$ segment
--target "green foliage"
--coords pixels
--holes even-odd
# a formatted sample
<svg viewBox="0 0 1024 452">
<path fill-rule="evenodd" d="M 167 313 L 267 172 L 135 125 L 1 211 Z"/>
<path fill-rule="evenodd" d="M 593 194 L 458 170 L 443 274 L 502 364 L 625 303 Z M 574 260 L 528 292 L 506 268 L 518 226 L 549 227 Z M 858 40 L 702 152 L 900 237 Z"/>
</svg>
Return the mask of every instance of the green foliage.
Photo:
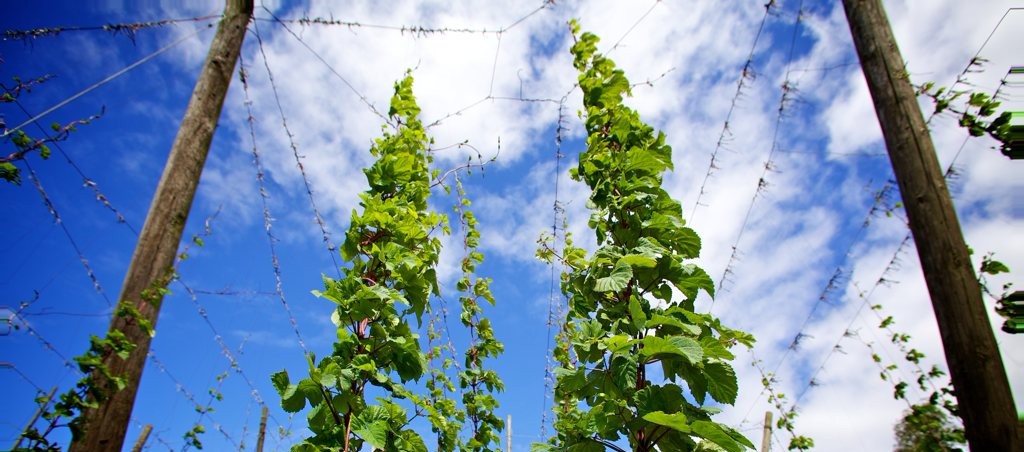
<svg viewBox="0 0 1024 452">
<path fill-rule="evenodd" d="M 960 126 L 966 130 L 970 136 L 979 137 L 987 135 L 1001 143 L 1001 152 L 1008 157 L 1012 158 L 1011 153 L 1015 141 L 1011 127 L 1012 112 L 1005 111 L 997 115 L 997 110 L 1001 104 L 995 97 L 984 93 L 961 90 L 954 90 L 943 87 L 936 88 L 934 82 L 927 82 L 917 87 L 917 93 L 931 99 L 935 105 L 932 115 L 938 115 L 949 111 L 956 116 Z M 980 58 L 974 58 L 969 65 L 977 70 L 986 60 Z"/>
<path fill-rule="evenodd" d="M 713 294 L 714 285 L 705 271 L 686 261 L 699 256 L 700 239 L 693 230 L 684 226 L 680 204 L 662 188 L 662 173 L 672 169 L 671 150 L 663 135 L 642 122 L 636 112 L 621 104 L 631 85 L 614 63 L 595 51 L 598 38 L 590 33 L 579 34 L 579 26 L 572 22 L 575 43 L 571 49 L 583 93 L 588 147 L 569 174 L 576 180 L 585 182 L 592 190 L 587 206 L 593 211 L 588 224 L 595 232 L 599 249 L 590 256 L 568 243 L 559 257 L 542 237 L 539 258 L 560 258 L 571 270 L 563 276 L 562 289 L 570 298 L 567 325 L 555 352 L 557 384 L 555 388 L 556 436 L 546 444 L 535 445 L 535 450 L 621 450 L 614 444 L 625 437 L 634 451 L 693 450 L 706 441 L 730 452 L 754 447 L 741 433 L 710 419 L 717 409 L 704 406 L 709 397 L 719 404 L 734 404 L 738 387 L 729 349 L 738 343 L 750 346 L 754 339 L 748 334 L 726 328 L 712 315 L 694 313 L 694 301 L 700 290 Z M 652 381 L 648 374 L 651 365 L 660 365 L 662 382 Z M 684 384 L 697 406 L 683 396 Z"/>
<path fill-rule="evenodd" d="M 469 332 L 471 342 L 464 354 L 463 370 L 458 374 L 459 384 L 463 392 L 462 403 L 469 422 L 470 436 L 461 449 L 475 451 L 500 450 L 499 435 L 506 425 L 494 412 L 498 405 L 491 392 L 504 390 L 504 384 L 496 372 L 485 367 L 484 360 L 488 358 L 496 358 L 503 353 L 503 344 L 495 338 L 489 319 L 482 317 L 481 300 L 494 306 L 495 300 L 489 288 L 490 279 L 473 276 L 477 266 L 483 262 L 484 255 L 477 251 L 480 237 L 475 216 L 469 209 L 470 204 L 461 181 L 456 174 L 456 193 L 459 200 L 454 209 L 458 214 L 463 235 L 464 256 L 461 262 L 462 277 L 456 284 L 456 288 L 462 292 L 460 322 Z"/>
<path fill-rule="evenodd" d="M 431 190 L 428 147 L 430 142 L 418 117 L 419 110 L 412 92 L 411 75 L 396 83 L 389 113 L 398 129 L 392 134 L 386 131 L 370 150 L 378 160 L 364 171 L 370 188 L 360 196 L 362 213 L 354 212 L 340 255 L 351 264 L 338 281 L 324 276 L 325 289 L 313 293 L 336 304 L 332 319 L 337 328 L 337 339 L 331 353 L 318 361 L 309 355 L 309 376 L 293 384 L 285 370 L 271 376 L 285 411 L 297 412 L 309 405 L 308 424 L 314 435 L 292 449 L 298 451 L 335 450 L 360 450 L 364 445 L 382 451 L 428 451 L 423 438 L 408 425 L 413 417 L 425 415 L 438 436 L 436 450 L 491 450 L 503 423 L 494 416 L 495 400 L 487 392 L 503 387 L 495 373 L 482 367 L 480 360 L 500 354 L 502 345 L 494 339 L 488 320 L 479 318 L 478 298 L 494 303 L 486 279 L 469 277 L 483 256 L 475 251 L 479 238 L 471 212 L 460 210 L 468 253 L 461 267 L 465 275 L 456 286 L 464 292 L 462 322 L 470 329 L 474 338 L 458 381 L 464 390 L 463 412 L 446 395 L 455 388 L 445 373 L 450 364 L 428 371 L 428 361 L 440 356 L 440 346 L 424 353 L 411 321 L 414 316 L 418 326 L 430 308 L 430 295 L 439 295 L 436 268 L 442 241 L 430 234 L 439 228 L 447 233 L 447 216 L 428 210 L 427 200 Z M 428 375 L 426 395 L 414 394 L 403 385 Z M 457 437 L 467 416 L 473 423 L 473 437 L 463 445 Z M 374 403 L 367 400 L 370 387 L 381 394 Z M 414 412 L 412 417 L 398 400 L 409 400 Z M 438 335 L 431 324 L 427 332 L 432 342 Z M 460 205 L 468 206 L 460 187 Z"/>
<path fill-rule="evenodd" d="M 904 415 L 900 422 L 894 427 L 896 443 L 895 452 L 937 452 L 958 451 L 965 450 L 966 441 L 963 430 L 939 407 L 932 404 L 926 403 L 912 406 Z"/>
<path fill-rule="evenodd" d="M 47 437 L 57 425 L 58 420 L 62 418 L 71 419 L 67 424 L 72 436 L 72 442 L 76 441 L 84 435 L 86 427 L 85 420 L 81 415 L 85 410 L 97 408 L 115 392 L 125 388 L 126 382 L 122 376 L 113 374 L 103 362 L 110 356 L 115 355 L 122 359 L 126 359 L 136 346 L 119 331 L 112 331 L 104 338 L 90 336 L 90 348 L 86 353 L 74 359 L 84 376 L 76 384 L 74 388 L 61 395 L 51 409 L 43 410 L 42 418 L 49 421 L 49 426 L 41 432 L 34 427 L 30 428 L 25 438 L 29 440 L 28 450 L 59 450 L 56 444 L 51 443 Z"/>
<path fill-rule="evenodd" d="M 14 145 L 15 151 L 0 157 L 0 179 L 19 186 L 21 182 L 20 169 L 13 162 L 25 159 L 31 152 L 37 152 L 42 159 L 48 159 L 51 153 L 47 143 L 66 140 L 71 132 L 75 131 L 77 125 L 88 124 L 94 119 L 99 118 L 103 113 L 81 120 L 77 120 L 65 125 L 57 123 L 50 124 L 54 135 L 41 139 L 34 139 L 30 137 L 22 130 L 16 130 L 10 133 L 5 137 Z M 23 92 L 30 92 L 32 87 L 48 80 L 53 76 L 46 75 L 26 82 L 17 77 L 12 78 L 16 85 L 0 94 L 0 103 L 9 103 L 16 102 L 19 95 Z M 5 127 L 0 127 L 0 132 L 4 131 Z"/>
<path fill-rule="evenodd" d="M 1001 294 L 997 295 L 988 286 L 987 276 L 997 275 L 1003 273 L 1009 273 L 1011 269 L 1003 263 L 994 259 L 991 252 L 983 257 L 978 275 L 979 283 L 983 292 L 996 302 L 995 312 L 1005 319 L 1002 327 L 1003 331 L 1010 334 L 1017 334 L 1024 333 L 1024 291 L 1012 291 L 1013 283 L 1009 282 L 1003 284 Z"/>
<path fill-rule="evenodd" d="M 198 436 L 205 433 L 205 428 L 199 424 L 195 424 L 192 429 L 191 429 L 182 436 L 185 440 L 186 444 L 196 448 L 196 449 L 203 450 L 203 445 Z"/>
<path fill-rule="evenodd" d="M 909 334 L 897 332 L 892 327 L 895 322 L 892 316 L 887 316 L 881 322 L 878 327 L 890 333 L 890 342 L 904 354 L 904 360 L 914 368 L 916 386 L 921 392 L 930 394 L 925 400 L 916 403 L 909 398 L 908 393 L 911 383 L 900 379 L 894 372 L 900 367 L 894 363 L 886 365 L 871 343 L 864 342 L 871 352 L 872 359 L 880 369 L 880 379 L 892 383 L 894 399 L 905 401 L 912 409 L 897 428 L 897 441 L 903 441 L 899 436 L 930 435 L 937 435 L 947 438 L 958 438 L 963 442 L 963 428 L 953 424 L 950 418 L 959 421 L 959 410 L 950 382 L 943 383 L 938 381 L 947 374 L 935 364 L 928 370 L 921 366 L 926 354 L 909 346 L 911 338 Z M 914 433 L 914 429 L 924 428 L 927 419 L 931 419 L 936 416 L 941 417 L 943 427 L 930 433 L 923 432 Z M 928 447 L 922 448 L 897 448 L 897 450 L 959 450 L 957 449 L 933 449 Z M 878 311 L 882 310 L 882 305 L 874 305 L 871 309 Z M 938 427 L 929 423 L 929 429 Z"/>
<path fill-rule="evenodd" d="M 82 438 L 88 428 L 84 414 L 87 410 L 98 408 L 115 393 L 125 388 L 127 384 L 126 377 L 112 373 L 106 363 L 114 357 L 125 361 L 137 347 L 121 330 L 108 331 L 104 338 L 90 335 L 90 348 L 85 354 L 74 358 L 83 376 L 72 389 L 59 396 L 59 400 L 50 408 L 41 411 L 41 417 L 48 421 L 48 425 L 41 431 L 33 425 L 24 432 L 23 439 L 28 440 L 27 447 L 20 447 L 16 450 L 44 451 L 60 450 L 59 445 L 48 438 L 57 427 L 69 427 L 72 444 Z M 177 267 L 187 256 L 189 248 L 193 245 L 203 246 L 201 237 L 211 234 L 209 217 L 206 222 L 204 233 L 193 236 L 192 242 L 186 245 L 173 266 L 165 271 L 163 276 L 151 282 L 149 286 L 139 294 L 140 300 L 158 307 L 163 296 L 169 293 L 167 286 L 178 278 Z M 122 299 L 112 314 L 128 325 L 133 325 L 151 337 L 155 335 L 154 326 L 129 299 Z M 202 449 L 198 436 L 206 430 L 197 423 L 184 437 L 189 444 Z M 196 410 L 201 413 L 213 411 L 211 407 L 196 406 Z M 211 391 L 211 395 L 221 401 L 222 396 Z M 63 419 L 71 419 L 63 424 L 59 423 Z M 219 376 L 218 381 L 224 377 Z"/>
</svg>

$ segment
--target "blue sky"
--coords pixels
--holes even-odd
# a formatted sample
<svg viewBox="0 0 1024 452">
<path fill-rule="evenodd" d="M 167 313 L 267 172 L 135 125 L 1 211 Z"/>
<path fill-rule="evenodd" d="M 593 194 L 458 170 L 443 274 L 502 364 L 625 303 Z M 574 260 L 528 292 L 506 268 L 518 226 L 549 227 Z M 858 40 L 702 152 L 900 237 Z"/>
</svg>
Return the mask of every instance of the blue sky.
<svg viewBox="0 0 1024 452">
<path fill-rule="evenodd" d="M 763 2 L 563 2 L 538 10 L 543 2 L 345 2 L 331 5 L 277 2 L 256 5 L 262 53 L 251 25 L 243 53 L 255 118 L 256 145 L 263 160 L 283 295 L 309 348 L 323 355 L 335 336 L 328 303 L 309 294 L 335 271 L 283 129 L 262 55 L 266 57 L 318 208 L 334 243 L 339 243 L 364 182 L 361 170 L 383 122 L 366 104 L 385 112 L 393 81 L 413 67 L 415 89 L 437 148 L 435 166 L 443 171 L 460 165 L 474 150 L 498 160 L 464 179 L 483 233 L 483 276 L 491 277 L 498 305 L 487 311 L 507 352 L 495 365 L 507 385 L 498 414 L 513 416 L 515 451 L 541 438 L 550 269 L 533 259 L 537 235 L 551 228 L 556 190 L 575 238 L 592 248 L 593 236 L 586 228 L 586 189 L 565 174 L 583 145 L 565 22 L 573 17 L 603 38 L 601 45 L 637 85 L 629 102 L 648 123 L 667 133 L 677 169 L 665 181 L 705 245 L 699 264 L 724 286 L 715 302 L 698 304 L 759 339 L 753 353 L 739 352 L 740 398 L 719 417 L 759 440 L 760 421 L 768 407 L 752 357 L 777 374 L 777 390 L 798 401 L 797 432 L 814 438 L 820 450 L 891 448 L 892 428 L 906 405 L 894 400 L 863 342 L 871 342 L 887 362 L 905 364 L 858 293 L 867 293 L 934 364 L 945 365 L 913 243 L 896 253 L 907 231 L 900 213 L 875 216 L 862 228 L 874 196 L 891 177 L 871 103 L 856 61 L 842 11 L 828 2 L 807 0 L 794 40 L 797 0 L 778 2 L 753 50 L 752 70 L 737 98 L 735 89 L 764 13 Z M 138 30 L 133 36 L 84 30 L 26 41 L 0 40 L 0 81 L 51 74 L 55 77 L 18 98 L 24 109 L 37 114 L 175 41 L 183 42 L 38 120 L 43 127 L 103 113 L 101 118 L 78 129 L 48 161 L 32 154 L 28 161 L 63 221 L 58 226 L 26 173 L 22 186 L 5 185 L 0 311 L 21 329 L 0 329 L 0 379 L 5 401 L 0 414 L 0 446 L 12 442 L 32 414 L 37 389 L 68 388 L 79 377 L 63 363 L 86 350 L 89 334 L 103 334 L 117 293 L 173 137 L 213 32 L 206 19 Z M 209 238 L 180 266 L 181 281 L 197 291 L 195 303 L 181 284 L 164 303 L 128 438 L 133 440 L 142 424 L 154 424 L 149 450 L 182 449 L 182 436 L 198 420 L 191 397 L 204 405 L 215 386 L 225 396 L 203 420 L 206 450 L 253 449 L 261 401 L 271 408 L 269 450 L 284 450 L 304 434 L 304 415 L 291 418 L 280 409 L 268 375 L 283 368 L 299 376 L 306 365 L 274 279 L 240 83 L 236 76 L 231 87 L 187 228 L 185 243 L 217 211 Z M 972 87 L 992 93 L 1011 64 L 1022 64 L 1015 50 L 1024 26 L 1024 13 L 1007 11 L 1012 1 L 972 5 L 953 1 L 885 2 L 913 81 L 949 85 L 983 44 L 984 71 L 967 74 Z M 931 123 L 941 164 L 955 161 L 959 176 L 952 185 L 966 238 L 979 255 L 990 251 L 1016 271 L 1024 266 L 1024 242 L 1012 238 L 1024 225 L 1019 170 L 982 139 L 969 140 L 952 117 L 938 116 Z M 2 30 L 96 25 L 218 15 L 223 5 L 216 1 L 130 3 L 112 0 L 85 6 L 75 2 L 18 4 L 0 17 Z M 1024 398 L 1024 342 L 997 331 L 1013 391 Z M 322 17 L 357 22 L 357 26 L 279 25 L 266 10 L 281 18 Z M 465 28 L 490 32 L 417 35 L 372 25 Z M 555 137 L 559 101 L 565 95 L 566 133 L 557 175 Z M 460 249 L 450 240 L 439 273 L 451 285 Z M 16 105 L 0 107 L 9 128 L 30 118 Z M 1020 84 L 1003 88 L 1008 109 L 1022 110 Z M 82 181 L 85 174 L 126 221 L 123 225 Z M 432 206 L 447 213 L 453 201 L 438 190 Z M 787 79 L 792 87 L 779 122 L 780 88 Z M 72 239 L 103 290 L 95 290 Z M 233 371 L 221 345 L 227 346 L 242 372 Z M 838 268 L 842 269 L 837 287 L 825 289 Z M 993 279 L 994 286 L 1017 279 L 1015 275 Z M 789 348 L 799 332 L 804 335 L 795 351 Z M 713 154 L 716 167 L 705 180 Z"/>
</svg>

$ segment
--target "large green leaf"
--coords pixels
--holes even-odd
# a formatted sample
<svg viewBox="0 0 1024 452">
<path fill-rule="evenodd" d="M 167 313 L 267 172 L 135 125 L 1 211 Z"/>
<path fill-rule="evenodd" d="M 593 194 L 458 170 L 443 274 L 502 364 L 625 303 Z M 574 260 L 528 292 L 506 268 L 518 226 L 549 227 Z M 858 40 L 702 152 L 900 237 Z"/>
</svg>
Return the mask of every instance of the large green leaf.
<svg viewBox="0 0 1024 452">
<path fill-rule="evenodd" d="M 643 346 L 642 355 L 651 358 L 662 358 L 668 355 L 686 358 L 691 363 L 700 361 L 702 357 L 703 352 L 699 344 L 692 339 L 681 336 L 674 336 L 668 339 L 656 336 L 647 336 L 642 341 Z"/>
<path fill-rule="evenodd" d="M 650 152 L 646 149 L 640 148 L 633 148 L 627 154 L 627 162 L 625 167 L 626 171 L 632 171 L 645 172 L 655 174 L 665 171 L 671 165 L 671 159 L 667 162 L 655 154 Z"/>
<path fill-rule="evenodd" d="M 389 429 L 386 421 L 376 421 L 367 423 L 354 423 L 353 433 L 360 436 L 369 444 L 375 448 L 379 449 L 385 447 L 388 442 L 388 433 Z"/>
<path fill-rule="evenodd" d="M 290 381 L 289 376 L 287 370 L 282 370 L 271 375 L 271 380 L 273 385 L 275 389 L 279 394 L 283 393 L 286 388 L 290 385 Z"/>
<path fill-rule="evenodd" d="M 388 439 L 390 415 L 388 411 L 384 406 L 369 406 L 353 420 L 352 427 L 353 433 L 357 434 L 368 443 L 376 448 L 384 448 L 388 444 Z"/>
<path fill-rule="evenodd" d="M 673 413 L 669 414 L 661 411 L 654 411 L 643 416 L 643 419 L 658 425 L 660 425 L 685 433 L 690 433 L 692 430 L 687 418 L 683 413 Z"/>
<path fill-rule="evenodd" d="M 734 355 L 730 352 L 720 340 L 710 336 L 706 336 L 699 341 L 703 349 L 705 357 L 712 359 L 730 360 L 734 359 Z"/>
<path fill-rule="evenodd" d="M 691 338 L 680 335 L 676 335 L 669 338 L 668 340 L 676 346 L 680 350 L 690 363 L 695 364 L 700 362 L 703 358 L 703 349 L 698 342 Z"/>
<path fill-rule="evenodd" d="M 635 296 L 630 299 L 628 306 L 629 313 L 632 321 L 632 325 L 639 330 L 644 326 L 647 321 L 647 317 L 644 311 L 639 298 Z"/>
<path fill-rule="evenodd" d="M 657 262 L 653 257 L 639 254 L 627 254 L 620 259 L 620 262 L 623 262 L 634 267 L 643 268 L 652 268 L 656 266 Z"/>
<path fill-rule="evenodd" d="M 734 404 L 738 393 L 738 384 L 734 369 L 730 365 L 720 362 L 712 362 L 705 364 L 704 369 L 707 379 L 708 391 L 715 400 L 722 403 Z"/>
<path fill-rule="evenodd" d="M 637 342 L 629 336 L 624 334 L 619 334 L 603 340 L 603 346 L 609 352 L 613 354 L 618 354 L 628 350 Z"/>
<path fill-rule="evenodd" d="M 748 441 L 740 442 L 721 426 L 715 422 L 707 421 L 694 421 L 691 425 L 694 434 L 714 443 L 729 452 L 742 452 L 748 447 L 753 449 L 753 445 Z M 744 440 L 746 439 L 739 436 Z"/>
<path fill-rule="evenodd" d="M 620 355 L 612 359 L 610 370 L 612 377 L 619 389 L 625 391 L 635 389 L 638 372 L 638 365 L 634 357 L 627 355 Z"/>
<path fill-rule="evenodd" d="M 271 375 L 271 380 L 276 390 L 281 398 L 281 406 L 287 412 L 293 413 L 302 410 L 305 406 L 305 397 L 302 391 L 299 390 L 299 386 L 291 384 L 286 369 Z"/>
<path fill-rule="evenodd" d="M 675 412 L 679 411 L 683 404 L 682 388 L 676 384 L 668 383 L 663 386 L 655 384 L 651 384 L 636 392 L 634 397 L 638 414 L 642 415 L 651 412 L 659 411 L 666 412 Z"/>
<path fill-rule="evenodd" d="M 585 386 L 587 381 L 585 368 L 567 369 L 560 367 L 554 370 L 554 373 L 557 378 L 560 388 L 570 392 L 576 392 Z"/>
<path fill-rule="evenodd" d="M 699 327 L 689 323 L 685 323 L 676 318 L 660 314 L 654 314 L 645 324 L 645 328 L 655 328 L 661 326 L 671 326 L 680 329 L 682 333 L 689 335 L 698 335 L 701 331 Z"/>
<path fill-rule="evenodd" d="M 599 278 L 595 281 L 594 290 L 597 292 L 617 292 L 625 288 L 628 284 L 633 275 L 632 268 L 629 264 L 620 259 L 615 265 L 609 275 L 605 277 Z"/>
<path fill-rule="evenodd" d="M 299 381 L 297 385 L 297 393 L 300 393 L 302 397 L 308 400 L 311 406 L 315 406 L 321 402 L 323 398 L 322 388 L 319 383 L 307 378 Z"/>
</svg>

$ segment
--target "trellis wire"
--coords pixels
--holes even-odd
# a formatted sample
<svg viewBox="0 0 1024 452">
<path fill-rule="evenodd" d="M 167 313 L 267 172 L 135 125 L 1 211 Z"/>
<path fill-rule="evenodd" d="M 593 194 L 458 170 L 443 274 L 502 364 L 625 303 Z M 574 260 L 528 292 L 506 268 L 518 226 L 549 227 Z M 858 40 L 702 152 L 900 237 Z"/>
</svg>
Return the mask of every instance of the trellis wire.
<svg viewBox="0 0 1024 452">
<path fill-rule="evenodd" d="M 276 84 L 267 57 L 257 23 L 253 21 L 253 29 L 267 74 L 277 108 L 281 118 L 283 128 L 302 178 L 308 199 L 310 203 L 316 221 L 322 233 L 322 238 L 332 262 L 339 280 L 341 277 L 340 269 L 335 255 L 336 247 L 332 242 L 324 220 L 319 210 L 313 194 L 313 190 L 294 139 L 294 135 L 289 128 Z"/>
<path fill-rule="evenodd" d="M 96 201 L 101 203 L 115 214 L 118 223 L 124 224 L 135 236 L 139 236 L 137 230 L 130 224 L 126 220 L 125 216 L 117 209 L 112 204 L 107 196 L 103 194 L 95 180 L 87 176 L 65 151 L 59 141 L 53 140 L 49 132 L 36 121 L 33 123 L 43 135 L 57 149 L 67 162 L 79 175 L 83 180 L 83 187 L 88 187 L 93 191 Z M 27 117 L 34 117 L 23 105 L 16 97 L 13 102 Z M 0 82 L 0 86 L 4 91 L 8 91 L 7 86 Z"/>
<path fill-rule="evenodd" d="M 49 108 L 31 118 L 15 127 L 5 130 L 0 137 L 5 137 L 29 124 L 33 123 L 45 116 L 63 107 L 82 96 L 98 88 L 163 53 L 169 50 L 199 34 L 204 29 L 198 29 L 191 33 L 181 38 L 168 45 L 161 48 L 140 59 L 126 67 L 95 83 Z"/>
<path fill-rule="evenodd" d="M 263 208 L 263 220 L 270 251 L 276 291 L 303 352 L 308 355 L 309 350 L 299 330 L 298 324 L 284 294 L 279 260 L 275 244 L 277 240 L 272 231 L 272 219 L 269 208 L 269 193 L 266 188 L 265 181 L 265 176 L 255 134 L 255 120 L 252 109 L 252 101 L 250 96 L 244 62 L 240 54 L 240 79 L 242 83 L 244 96 L 244 104 L 248 115 L 246 120 L 252 145 L 253 164 L 256 170 L 256 177 Z"/>
<path fill-rule="evenodd" d="M 797 91 L 790 81 L 790 73 L 789 68 L 793 61 L 799 29 L 803 19 L 803 0 L 801 0 L 798 5 L 796 18 L 794 22 L 789 51 L 786 61 L 786 75 L 781 87 L 781 94 L 772 136 L 772 143 L 765 163 L 753 195 L 745 214 L 731 252 L 730 257 L 717 284 L 716 293 L 720 293 L 728 276 L 733 273 L 732 267 L 739 258 L 739 245 L 749 223 L 752 211 L 757 199 L 766 189 L 768 185 L 767 177 L 768 173 L 775 170 L 773 157 L 779 146 L 779 132 L 787 103 L 793 99 L 789 96 Z M 709 313 L 713 311 L 717 297 L 711 299 Z M 766 10 L 770 9 L 766 5 Z"/>
<path fill-rule="evenodd" d="M 38 175 L 32 167 L 28 160 L 24 160 L 23 162 L 29 171 L 29 176 L 43 200 L 44 204 L 50 213 L 54 218 L 56 223 L 62 230 L 78 257 L 95 289 L 107 303 L 108 307 L 113 308 L 113 304 L 103 289 L 91 266 L 65 224 L 52 201 L 43 187 Z"/>
<path fill-rule="evenodd" d="M 697 209 L 703 196 L 706 192 L 706 188 L 708 181 L 716 169 L 720 169 L 716 165 L 718 153 L 724 147 L 727 140 L 726 136 L 731 134 L 729 127 L 730 120 L 745 86 L 746 80 L 754 78 L 756 73 L 753 68 L 753 57 L 771 10 L 774 5 L 774 0 L 770 0 L 764 5 L 765 11 L 744 64 L 737 82 L 736 91 L 731 101 L 730 106 L 714 149 L 711 154 L 709 164 L 690 215 L 689 220 L 692 224 Z"/>
</svg>

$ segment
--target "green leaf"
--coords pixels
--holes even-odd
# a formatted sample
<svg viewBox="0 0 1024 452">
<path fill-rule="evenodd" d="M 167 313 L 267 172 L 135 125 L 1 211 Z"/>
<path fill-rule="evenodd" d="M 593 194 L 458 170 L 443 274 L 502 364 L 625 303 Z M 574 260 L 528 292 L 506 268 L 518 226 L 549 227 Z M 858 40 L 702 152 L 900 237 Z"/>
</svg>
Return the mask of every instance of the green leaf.
<svg viewBox="0 0 1024 452">
<path fill-rule="evenodd" d="M 631 297 L 628 307 L 633 326 L 638 329 L 643 328 L 647 321 L 646 315 L 640 303 L 639 297 Z"/>
<path fill-rule="evenodd" d="M 704 357 L 709 359 L 730 360 L 734 359 L 735 356 L 730 352 L 720 340 L 710 336 L 701 338 L 700 343 L 703 350 Z"/>
<path fill-rule="evenodd" d="M 287 370 L 282 370 L 271 375 L 271 380 L 274 387 L 277 392 L 281 394 L 290 386 L 290 382 Z"/>
<path fill-rule="evenodd" d="M 988 259 L 984 259 L 980 271 L 983 273 L 994 275 L 1001 273 L 1007 273 L 1011 271 L 1006 265 L 999 261 Z"/>
<path fill-rule="evenodd" d="M 683 355 L 693 364 L 699 363 L 703 358 L 703 349 L 697 341 L 688 337 L 682 336 L 673 336 L 668 339 L 683 353 Z"/>
<path fill-rule="evenodd" d="M 630 336 L 624 334 L 620 334 L 603 340 L 604 347 L 612 354 L 618 354 L 630 349 L 636 342 L 636 340 L 631 340 Z"/>
<path fill-rule="evenodd" d="M 683 322 L 676 318 L 660 314 L 654 314 L 646 323 L 645 328 L 655 328 L 661 326 L 671 326 L 680 329 L 682 333 L 690 335 L 699 335 L 701 331 L 699 327 L 695 325 Z"/>
<path fill-rule="evenodd" d="M 612 359 L 610 371 L 617 387 L 621 390 L 626 391 L 635 389 L 638 372 L 638 363 L 634 357 L 627 355 L 619 355 Z"/>
<path fill-rule="evenodd" d="M 627 286 L 633 275 L 632 268 L 629 264 L 620 259 L 615 265 L 608 277 L 599 278 L 595 281 L 594 290 L 597 292 L 617 292 L 623 289 Z"/>
<path fill-rule="evenodd" d="M 289 385 L 284 391 L 280 393 L 281 397 L 281 406 L 286 412 L 293 413 L 300 411 L 305 407 L 305 398 L 298 390 L 298 385 Z"/>
<path fill-rule="evenodd" d="M 657 262 L 654 258 L 648 256 L 637 254 L 627 254 L 620 259 L 620 262 L 624 262 L 629 265 L 634 267 L 643 268 L 652 268 L 656 266 Z"/>
<path fill-rule="evenodd" d="M 668 414 L 661 411 L 654 411 L 643 416 L 643 419 L 655 424 L 667 427 L 683 433 L 690 433 L 692 430 L 687 418 L 683 413 L 676 413 Z"/>
<path fill-rule="evenodd" d="M 341 375 L 341 367 L 335 362 L 329 362 L 324 368 L 321 375 L 320 384 L 325 387 L 332 387 L 338 384 L 338 380 Z"/>
<path fill-rule="evenodd" d="M 381 420 L 367 423 L 362 422 L 354 423 L 353 433 L 359 436 L 375 449 L 381 449 L 388 445 L 388 425 L 386 421 Z"/>
<path fill-rule="evenodd" d="M 745 445 L 740 443 L 719 426 L 721 425 L 714 422 L 697 420 L 691 424 L 693 433 L 705 439 L 714 443 L 729 452 L 743 452 Z M 753 444 L 748 447 L 753 448 Z"/>
<path fill-rule="evenodd" d="M 731 366 L 725 363 L 719 362 L 713 362 L 705 364 L 704 369 L 707 379 L 708 391 L 713 398 L 719 402 L 731 405 L 735 403 L 738 392 L 738 381 L 735 372 Z"/>
<path fill-rule="evenodd" d="M 296 392 L 309 401 L 310 406 L 315 406 L 323 400 L 322 388 L 318 382 L 315 382 L 309 379 L 302 379 L 297 385 Z"/>
</svg>

